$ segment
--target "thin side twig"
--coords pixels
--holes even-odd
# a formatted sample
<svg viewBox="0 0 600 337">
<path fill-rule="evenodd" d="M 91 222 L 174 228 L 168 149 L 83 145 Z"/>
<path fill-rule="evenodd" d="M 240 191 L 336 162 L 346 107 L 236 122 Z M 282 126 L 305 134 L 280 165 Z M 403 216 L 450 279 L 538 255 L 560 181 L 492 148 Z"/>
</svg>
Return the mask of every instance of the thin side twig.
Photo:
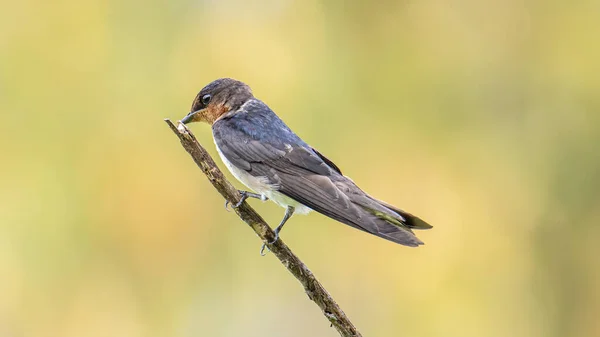
<svg viewBox="0 0 600 337">
<path fill-rule="evenodd" d="M 246 223 L 250 226 L 271 251 L 289 271 L 303 286 L 308 297 L 317 304 L 333 327 L 344 337 L 360 337 L 361 335 L 353 324 L 331 296 L 306 266 L 289 248 L 280 237 L 274 244 L 268 244 L 275 239 L 275 234 L 263 219 L 248 203 L 244 202 L 241 206 L 235 209 L 236 214 Z M 180 122 L 177 128 L 168 118 L 164 120 L 180 140 L 183 146 L 219 193 L 232 204 L 236 204 L 241 198 L 240 193 L 225 177 L 209 154 L 198 142 L 195 137 L 187 127 Z"/>
</svg>

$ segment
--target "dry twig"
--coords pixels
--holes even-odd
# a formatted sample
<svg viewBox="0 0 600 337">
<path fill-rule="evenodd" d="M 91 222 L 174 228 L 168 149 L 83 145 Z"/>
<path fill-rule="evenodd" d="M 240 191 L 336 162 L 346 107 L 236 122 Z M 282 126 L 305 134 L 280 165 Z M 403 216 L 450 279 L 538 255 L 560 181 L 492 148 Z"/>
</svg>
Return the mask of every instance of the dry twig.
<svg viewBox="0 0 600 337">
<path fill-rule="evenodd" d="M 274 233 L 263 219 L 248 203 L 244 202 L 235 211 L 240 218 L 249 225 L 272 252 L 303 286 L 308 297 L 318 305 L 324 315 L 342 336 L 362 336 L 331 296 L 306 266 L 288 247 L 281 238 L 273 244 L 269 244 L 275 237 Z M 198 142 L 195 137 L 186 126 L 180 123 L 177 128 L 168 118 L 164 120 L 179 138 L 183 146 L 192 157 L 198 166 L 208 178 L 215 188 L 226 200 L 235 205 L 240 200 L 241 196 L 237 189 L 228 181 L 207 152 Z"/>
</svg>

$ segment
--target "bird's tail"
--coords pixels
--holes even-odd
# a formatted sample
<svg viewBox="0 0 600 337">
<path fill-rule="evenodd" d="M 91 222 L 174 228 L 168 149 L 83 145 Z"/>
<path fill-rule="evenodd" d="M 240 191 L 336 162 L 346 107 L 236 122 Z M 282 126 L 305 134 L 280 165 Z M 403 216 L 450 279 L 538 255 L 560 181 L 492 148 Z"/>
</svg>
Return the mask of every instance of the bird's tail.
<svg viewBox="0 0 600 337">
<path fill-rule="evenodd" d="M 415 236 L 412 229 L 418 229 L 420 230 L 433 228 L 433 227 L 420 218 L 391 205 L 373 198 L 369 198 L 369 202 L 355 202 L 356 205 L 371 216 L 363 218 L 363 223 L 369 223 L 369 226 L 364 226 L 370 233 L 388 240 L 404 245 L 414 247 L 425 244 Z"/>
<path fill-rule="evenodd" d="M 400 215 L 404 220 L 403 225 L 411 229 L 424 230 L 433 228 L 433 226 L 416 216 L 415 216 L 396 207 L 379 200 L 377 200 L 381 205 L 387 208 Z"/>
</svg>

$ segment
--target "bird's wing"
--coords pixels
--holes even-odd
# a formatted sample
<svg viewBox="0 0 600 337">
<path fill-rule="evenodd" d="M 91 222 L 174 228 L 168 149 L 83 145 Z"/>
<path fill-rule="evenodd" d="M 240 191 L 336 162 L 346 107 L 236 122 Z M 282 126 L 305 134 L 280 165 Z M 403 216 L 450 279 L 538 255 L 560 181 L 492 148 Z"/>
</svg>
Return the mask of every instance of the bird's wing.
<svg viewBox="0 0 600 337">
<path fill-rule="evenodd" d="M 411 232 L 405 218 L 385 206 L 362 191 L 348 178 L 340 174 L 336 165 L 309 147 L 302 144 L 289 144 L 255 139 L 243 129 L 233 127 L 219 121 L 212 126 L 216 144 L 223 155 L 234 165 L 257 177 L 266 177 L 270 185 L 277 186 L 279 192 L 318 212 L 356 228 L 404 245 L 417 246 L 423 243 Z"/>
</svg>

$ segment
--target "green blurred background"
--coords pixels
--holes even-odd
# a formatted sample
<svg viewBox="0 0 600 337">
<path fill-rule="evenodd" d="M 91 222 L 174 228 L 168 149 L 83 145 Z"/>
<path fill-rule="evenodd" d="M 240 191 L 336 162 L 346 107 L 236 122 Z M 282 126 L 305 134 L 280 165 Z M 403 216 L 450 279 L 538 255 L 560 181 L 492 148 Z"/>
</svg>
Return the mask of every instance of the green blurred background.
<svg viewBox="0 0 600 337">
<path fill-rule="evenodd" d="M 197 91 L 218 77 L 232 77 L 250 84 L 256 96 L 269 104 L 301 137 L 324 153 L 369 193 L 421 216 L 436 227 L 418 235 L 427 244 L 417 250 L 399 246 L 341 225 L 318 214 L 292 218 L 282 238 L 306 262 L 365 336 L 600 336 L 600 4 L 596 1 L 316 1 L 123 1 L 3 1 L 0 26 L 0 337 L 56 336 L 338 336 L 274 256 L 259 257 L 260 240 L 233 214 L 223 210 L 223 201 L 182 148 L 162 118 L 180 119 L 186 114 Z M 252 202 L 271 224 L 279 222 L 284 210 L 271 203 Z M 196 124 L 191 129 L 217 159 L 209 126 Z"/>
</svg>

